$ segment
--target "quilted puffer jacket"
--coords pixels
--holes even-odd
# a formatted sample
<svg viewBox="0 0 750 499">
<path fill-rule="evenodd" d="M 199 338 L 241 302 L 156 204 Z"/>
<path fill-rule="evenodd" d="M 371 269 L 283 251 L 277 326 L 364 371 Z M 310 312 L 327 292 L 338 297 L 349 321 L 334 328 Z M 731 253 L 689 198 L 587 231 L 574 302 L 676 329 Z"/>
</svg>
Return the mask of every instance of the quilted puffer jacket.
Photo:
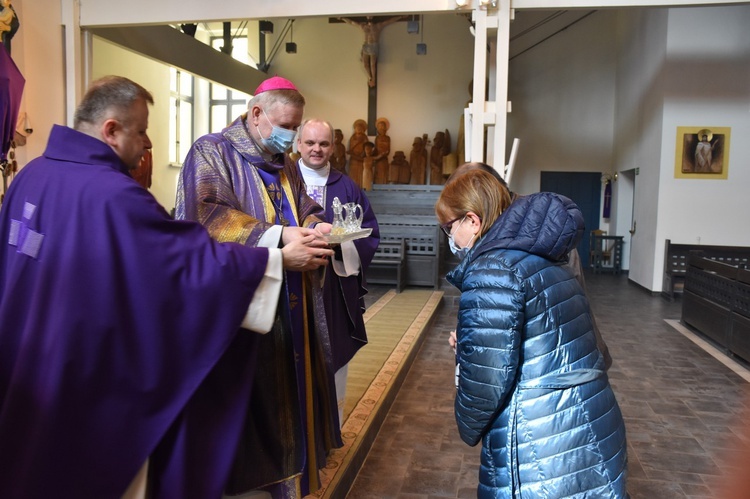
<svg viewBox="0 0 750 499">
<path fill-rule="evenodd" d="M 552 193 L 540 193 L 516 199 L 472 249 L 447 279 L 461 291 L 457 333 L 460 374 L 454 410 L 461 438 L 471 446 L 482 441 L 478 496 L 482 498 L 626 498 L 626 446 L 624 421 L 604 369 L 604 361 L 596 346 L 587 299 L 571 272 L 563 265 L 567 255 L 583 234 L 583 218 L 573 201 Z"/>
</svg>

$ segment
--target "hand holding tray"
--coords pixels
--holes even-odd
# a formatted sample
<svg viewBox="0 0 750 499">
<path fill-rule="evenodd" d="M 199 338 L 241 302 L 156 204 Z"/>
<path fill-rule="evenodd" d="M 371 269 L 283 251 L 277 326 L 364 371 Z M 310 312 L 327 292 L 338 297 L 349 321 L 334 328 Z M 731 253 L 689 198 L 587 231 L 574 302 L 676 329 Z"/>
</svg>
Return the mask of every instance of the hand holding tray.
<svg viewBox="0 0 750 499">
<path fill-rule="evenodd" d="M 362 238 L 369 237 L 372 232 L 373 228 L 366 228 L 350 232 L 343 233 L 334 235 L 332 234 L 328 234 L 324 236 L 325 240 L 331 245 L 337 245 L 347 241 L 357 240 Z"/>
</svg>

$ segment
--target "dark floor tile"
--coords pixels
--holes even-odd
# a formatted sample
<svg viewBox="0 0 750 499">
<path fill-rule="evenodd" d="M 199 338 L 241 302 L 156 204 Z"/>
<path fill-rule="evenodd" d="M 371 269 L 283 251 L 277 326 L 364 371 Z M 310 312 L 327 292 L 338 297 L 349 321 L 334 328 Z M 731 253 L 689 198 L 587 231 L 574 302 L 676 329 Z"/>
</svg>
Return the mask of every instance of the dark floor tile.
<svg viewBox="0 0 750 499">
<path fill-rule="evenodd" d="M 442 436 L 429 433 L 417 433 L 411 430 L 399 432 L 391 445 L 391 449 L 395 450 L 400 449 L 408 449 L 423 452 L 434 452 L 439 451 L 442 441 Z"/>
<path fill-rule="evenodd" d="M 712 493 L 711 489 L 704 484 L 700 483 L 688 483 L 680 482 L 680 487 L 684 493 L 686 498 L 695 499 L 714 499 L 717 497 Z"/>
<path fill-rule="evenodd" d="M 636 479 L 628 481 L 628 490 L 631 499 L 674 499 L 686 497 L 684 492 L 678 483 L 653 480 L 640 480 Z"/>
<path fill-rule="evenodd" d="M 705 451 L 696 439 L 691 437 L 679 437 L 671 436 L 655 435 L 647 442 L 631 442 L 632 446 L 639 452 L 651 452 L 658 450 L 668 449 L 670 452 L 674 452 L 686 454 L 705 454 Z"/>
<path fill-rule="evenodd" d="M 451 473 L 440 470 L 425 471 L 415 470 L 411 470 L 404 479 L 401 491 L 404 493 L 425 494 L 452 497 L 456 497 L 457 491 L 457 484 L 459 477 L 459 473 Z"/>
<path fill-rule="evenodd" d="M 681 401 L 668 402 L 660 401 L 648 401 L 647 403 L 654 413 L 661 415 L 682 415 L 687 414 L 690 412 L 685 404 Z"/>
<path fill-rule="evenodd" d="M 362 468 L 358 476 L 383 477 L 388 477 L 392 480 L 400 480 L 404 478 L 406 472 L 412 461 L 412 456 L 413 452 L 410 450 L 401 449 L 400 452 L 393 452 L 389 450 L 384 452 L 380 451 L 376 452 L 371 451 L 368 455 Z"/>
<path fill-rule="evenodd" d="M 668 449 L 663 449 L 659 452 L 650 451 L 640 452 L 636 451 L 647 474 L 650 478 L 658 479 L 663 477 L 664 472 L 672 472 L 717 475 L 721 473 L 721 469 L 716 465 L 710 457 L 703 455 L 688 454 L 669 451 Z"/>
<path fill-rule="evenodd" d="M 347 494 L 347 499 L 374 499 L 372 498 L 386 499 L 395 498 L 400 492 L 402 481 L 398 480 L 387 479 L 388 475 L 367 476 L 360 473 L 357 477 L 352 487 Z"/>
</svg>

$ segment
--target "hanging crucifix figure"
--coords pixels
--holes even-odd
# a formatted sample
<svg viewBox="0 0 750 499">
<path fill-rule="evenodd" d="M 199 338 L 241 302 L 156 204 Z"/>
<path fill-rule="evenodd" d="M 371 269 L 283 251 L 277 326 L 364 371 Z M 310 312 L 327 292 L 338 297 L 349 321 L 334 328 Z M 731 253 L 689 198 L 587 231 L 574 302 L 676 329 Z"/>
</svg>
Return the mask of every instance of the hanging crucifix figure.
<svg viewBox="0 0 750 499">
<path fill-rule="evenodd" d="M 366 21 L 362 22 L 355 21 L 351 18 L 341 17 L 338 19 L 354 26 L 360 27 L 363 31 L 365 38 L 361 53 L 361 60 L 368 77 L 368 86 L 375 87 L 376 83 L 377 61 L 379 45 L 378 42 L 380 33 L 385 26 L 409 17 L 406 15 L 391 17 L 379 22 L 373 22 L 373 16 L 367 16 Z"/>
</svg>

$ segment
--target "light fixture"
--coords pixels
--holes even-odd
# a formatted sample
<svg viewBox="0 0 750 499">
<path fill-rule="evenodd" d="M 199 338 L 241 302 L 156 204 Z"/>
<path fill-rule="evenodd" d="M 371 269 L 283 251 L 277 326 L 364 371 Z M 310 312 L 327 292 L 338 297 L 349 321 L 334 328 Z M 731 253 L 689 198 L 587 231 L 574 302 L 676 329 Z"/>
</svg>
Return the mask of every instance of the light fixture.
<svg viewBox="0 0 750 499">
<path fill-rule="evenodd" d="M 260 33 L 268 35 L 273 33 L 273 23 L 270 21 L 265 20 L 261 20 L 260 22 L 259 20 L 259 29 Z"/>
<path fill-rule="evenodd" d="M 411 18 L 408 22 L 407 20 L 407 33 L 412 34 L 420 33 L 419 32 L 419 20 Z"/>
<path fill-rule="evenodd" d="M 457 8 L 462 8 L 467 6 L 469 0 L 455 0 Z"/>
<path fill-rule="evenodd" d="M 293 40 L 293 24 L 294 20 L 291 20 L 290 25 L 290 41 L 286 43 L 286 53 L 291 54 L 295 54 L 297 51 L 297 45 Z"/>
<path fill-rule="evenodd" d="M 424 42 L 424 17 L 420 15 L 421 30 L 420 28 L 421 43 L 416 44 L 416 55 L 426 55 L 427 51 L 427 46 Z"/>
</svg>

